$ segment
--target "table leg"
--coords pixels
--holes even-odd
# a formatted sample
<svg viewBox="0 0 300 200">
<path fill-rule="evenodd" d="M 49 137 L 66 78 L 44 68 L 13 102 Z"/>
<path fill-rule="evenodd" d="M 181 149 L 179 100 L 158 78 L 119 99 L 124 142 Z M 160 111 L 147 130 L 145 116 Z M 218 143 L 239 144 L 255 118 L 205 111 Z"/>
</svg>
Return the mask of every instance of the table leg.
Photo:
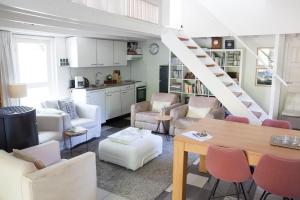
<svg viewBox="0 0 300 200">
<path fill-rule="evenodd" d="M 203 173 L 207 173 L 207 172 L 205 161 L 206 157 L 205 155 L 200 155 L 200 156 L 199 171 Z"/>
<path fill-rule="evenodd" d="M 164 131 L 163 132 L 166 137 L 167 141 L 169 139 L 168 136 L 167 130 L 165 126 L 164 121 L 161 121 L 161 122 L 163 126 Z"/>
<path fill-rule="evenodd" d="M 86 134 L 86 143 L 87 153 L 89 150 L 88 145 L 87 134 L 86 132 L 85 136 Z"/>
<path fill-rule="evenodd" d="M 179 141 L 175 141 L 174 144 L 173 166 L 173 177 L 172 200 L 185 200 L 186 178 L 187 170 L 186 172 L 187 167 L 187 163 L 188 153 L 184 151 L 184 143 Z"/>
<path fill-rule="evenodd" d="M 70 144 L 70 148 L 71 158 L 73 154 L 72 153 L 72 142 L 71 138 L 73 137 L 69 137 Z"/>
<path fill-rule="evenodd" d="M 156 131 L 156 135 L 157 134 L 159 133 L 160 125 L 161 121 L 159 119 Z"/>
</svg>

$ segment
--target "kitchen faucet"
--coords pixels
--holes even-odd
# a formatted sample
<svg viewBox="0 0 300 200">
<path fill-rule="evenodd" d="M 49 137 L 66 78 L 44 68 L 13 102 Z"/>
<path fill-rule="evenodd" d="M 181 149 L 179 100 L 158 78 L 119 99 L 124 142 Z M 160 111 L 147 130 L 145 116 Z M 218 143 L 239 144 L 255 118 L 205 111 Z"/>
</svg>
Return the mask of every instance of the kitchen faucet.
<svg viewBox="0 0 300 200">
<path fill-rule="evenodd" d="M 97 72 L 95 76 L 95 85 L 98 86 L 100 82 L 100 79 L 98 79 L 98 74 L 102 74 L 101 75 L 103 74 L 101 72 Z"/>
</svg>

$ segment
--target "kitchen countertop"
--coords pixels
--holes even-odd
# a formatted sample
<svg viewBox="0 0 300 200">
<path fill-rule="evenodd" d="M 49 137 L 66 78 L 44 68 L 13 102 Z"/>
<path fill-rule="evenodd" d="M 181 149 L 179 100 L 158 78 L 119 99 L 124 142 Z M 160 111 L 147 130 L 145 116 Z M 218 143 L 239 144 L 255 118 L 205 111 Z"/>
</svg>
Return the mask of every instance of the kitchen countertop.
<svg viewBox="0 0 300 200">
<path fill-rule="evenodd" d="M 122 86 L 135 84 L 138 81 L 121 81 L 121 82 L 114 84 L 104 84 L 99 86 L 84 88 L 72 88 L 72 90 L 75 89 L 85 89 L 87 91 L 99 90 L 113 87 L 117 87 Z"/>
</svg>

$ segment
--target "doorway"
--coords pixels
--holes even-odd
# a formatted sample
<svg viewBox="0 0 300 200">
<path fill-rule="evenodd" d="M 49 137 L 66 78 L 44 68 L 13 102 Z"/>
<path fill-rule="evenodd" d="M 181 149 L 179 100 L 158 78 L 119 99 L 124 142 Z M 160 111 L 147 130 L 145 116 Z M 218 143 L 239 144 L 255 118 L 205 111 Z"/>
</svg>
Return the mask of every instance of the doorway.
<svg viewBox="0 0 300 200">
<path fill-rule="evenodd" d="M 168 93 L 169 83 L 168 78 L 169 80 L 169 66 L 167 65 L 162 65 L 160 66 L 159 81 L 159 92 L 162 93 Z"/>
</svg>

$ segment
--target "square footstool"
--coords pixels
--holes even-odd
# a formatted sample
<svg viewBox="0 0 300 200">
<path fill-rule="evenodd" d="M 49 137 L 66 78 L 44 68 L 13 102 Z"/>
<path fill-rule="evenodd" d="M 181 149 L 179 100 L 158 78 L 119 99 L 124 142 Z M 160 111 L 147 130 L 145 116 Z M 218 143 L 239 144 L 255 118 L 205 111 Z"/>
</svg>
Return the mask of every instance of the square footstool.
<svg viewBox="0 0 300 200">
<path fill-rule="evenodd" d="M 158 156 L 162 153 L 162 137 L 157 135 L 153 135 L 150 130 L 139 130 L 136 128 L 129 127 L 110 136 L 106 139 L 99 142 L 99 159 L 108 162 L 116 164 L 132 170 L 134 171 Z"/>
</svg>

